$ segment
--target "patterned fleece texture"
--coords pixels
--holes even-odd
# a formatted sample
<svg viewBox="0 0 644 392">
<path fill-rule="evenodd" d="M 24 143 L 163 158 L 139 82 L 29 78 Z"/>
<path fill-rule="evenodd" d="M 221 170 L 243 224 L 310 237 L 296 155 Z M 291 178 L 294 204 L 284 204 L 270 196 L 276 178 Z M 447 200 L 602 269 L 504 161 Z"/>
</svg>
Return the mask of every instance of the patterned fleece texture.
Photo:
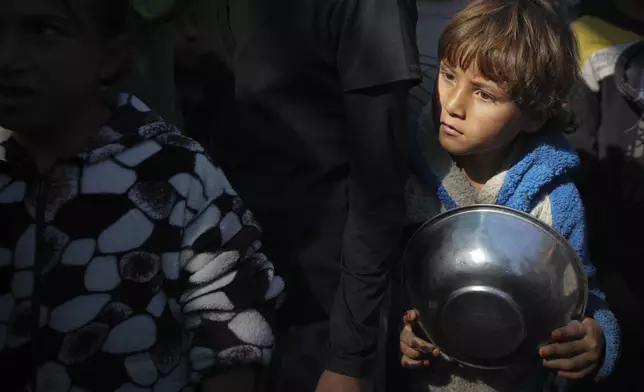
<svg viewBox="0 0 644 392">
<path fill-rule="evenodd" d="M 181 135 L 134 96 L 121 94 L 109 121 L 97 132 L 88 151 L 58 162 L 47 175 L 40 175 L 24 151 L 9 132 L 3 131 L 0 146 L 0 364 L 3 371 L 3 391 L 20 391 L 36 379 L 39 392 L 116 391 L 120 392 L 149 391 L 188 392 L 206 376 L 214 375 L 240 364 L 268 364 L 275 341 L 270 324 L 276 299 L 284 285 L 261 250 L 261 231 L 253 216 L 229 184 L 223 172 L 211 161 L 199 144 Z"/>
</svg>

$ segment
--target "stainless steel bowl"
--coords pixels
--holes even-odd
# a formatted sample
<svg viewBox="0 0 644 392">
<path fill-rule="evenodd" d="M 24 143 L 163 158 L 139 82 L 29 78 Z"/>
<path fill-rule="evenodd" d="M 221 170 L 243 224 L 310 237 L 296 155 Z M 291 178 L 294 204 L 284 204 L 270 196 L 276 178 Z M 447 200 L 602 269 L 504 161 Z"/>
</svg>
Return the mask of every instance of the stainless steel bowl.
<svg viewBox="0 0 644 392">
<path fill-rule="evenodd" d="M 403 256 L 403 279 L 412 307 L 419 313 L 419 324 L 427 339 L 437 345 L 446 356 L 464 364 L 478 368 L 498 369 L 539 360 L 538 347 L 548 341 L 553 330 L 583 316 L 587 302 L 588 288 L 583 266 L 576 253 L 567 241 L 549 226 L 531 216 L 509 208 L 493 205 L 479 205 L 450 210 L 425 223 L 410 239 Z"/>
</svg>

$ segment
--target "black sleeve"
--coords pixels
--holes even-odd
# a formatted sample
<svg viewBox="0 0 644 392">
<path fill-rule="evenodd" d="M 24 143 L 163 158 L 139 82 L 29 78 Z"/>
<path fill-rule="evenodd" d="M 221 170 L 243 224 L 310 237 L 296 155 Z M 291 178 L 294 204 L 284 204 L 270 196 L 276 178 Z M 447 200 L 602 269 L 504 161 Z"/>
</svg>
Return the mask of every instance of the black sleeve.
<svg viewBox="0 0 644 392">
<path fill-rule="evenodd" d="M 601 118 L 601 111 L 599 97 L 599 92 L 594 92 L 587 86 L 583 82 L 579 82 L 575 87 L 571 99 L 571 108 L 575 117 L 575 121 L 577 126 L 576 130 L 570 134 L 568 138 L 573 147 L 578 150 L 593 155 L 597 155 L 597 132 Z"/>
<path fill-rule="evenodd" d="M 589 180 L 593 175 L 599 162 L 598 139 L 598 131 L 601 120 L 600 92 L 593 92 L 584 82 L 579 82 L 573 91 L 571 98 L 571 107 L 575 120 L 577 126 L 574 132 L 568 135 L 568 139 L 570 143 L 576 150 L 580 156 L 581 162 L 581 166 L 579 171 L 575 177 L 575 181 L 583 195 L 586 196 L 586 188 L 589 184 Z"/>
<path fill-rule="evenodd" d="M 343 90 L 350 91 L 379 86 L 395 82 L 408 82 L 416 85 L 421 79 L 421 73 L 416 42 L 417 9 L 415 0 L 336 0 L 331 20 L 332 39 L 337 49 L 337 65 Z"/>
<path fill-rule="evenodd" d="M 370 373 L 377 342 L 381 306 L 389 285 L 389 273 L 401 241 L 405 217 L 404 187 L 407 176 L 406 128 L 408 87 L 421 80 L 415 34 L 417 15 L 415 0 L 337 0 L 331 23 L 337 50 L 337 65 L 343 89 L 350 147 L 349 215 L 344 233 L 341 281 L 331 313 L 328 369 L 334 372 L 361 378 Z"/>
<path fill-rule="evenodd" d="M 403 83 L 389 85 L 386 91 L 376 91 L 372 93 L 345 93 L 344 99 L 348 121 L 351 156 L 350 160 L 349 215 L 344 234 L 341 281 L 331 313 L 329 357 L 327 369 L 334 372 L 360 378 L 366 377 L 371 370 L 373 357 L 376 347 L 382 302 L 389 286 L 390 272 L 393 261 L 397 259 L 405 222 L 405 210 L 404 187 L 408 172 L 406 146 L 405 142 L 407 86 Z"/>
</svg>

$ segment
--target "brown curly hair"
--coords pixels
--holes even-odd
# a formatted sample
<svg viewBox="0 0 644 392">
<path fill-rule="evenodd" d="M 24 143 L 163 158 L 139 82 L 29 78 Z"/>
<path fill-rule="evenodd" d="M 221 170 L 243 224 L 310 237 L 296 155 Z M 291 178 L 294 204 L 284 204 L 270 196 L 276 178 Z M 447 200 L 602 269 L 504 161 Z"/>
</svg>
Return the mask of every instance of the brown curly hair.
<svg viewBox="0 0 644 392">
<path fill-rule="evenodd" d="M 578 56 L 577 43 L 563 10 L 558 2 L 553 0 L 474 0 L 454 16 L 442 34 L 439 43 L 438 53 L 440 60 L 465 70 L 473 66 L 485 77 L 505 89 L 519 108 L 545 115 L 549 120 L 559 119 L 565 121 L 566 125 L 572 125 L 572 117 L 566 108 L 570 92 L 578 77 Z"/>
</svg>

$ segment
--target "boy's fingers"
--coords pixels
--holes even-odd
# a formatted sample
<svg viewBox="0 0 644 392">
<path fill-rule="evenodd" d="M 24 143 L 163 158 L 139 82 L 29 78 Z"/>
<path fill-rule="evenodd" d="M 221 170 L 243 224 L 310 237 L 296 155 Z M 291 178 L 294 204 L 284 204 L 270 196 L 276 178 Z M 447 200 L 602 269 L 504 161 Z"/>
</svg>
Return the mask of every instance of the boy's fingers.
<svg viewBox="0 0 644 392">
<path fill-rule="evenodd" d="M 402 340 L 400 343 L 400 350 L 402 354 L 406 355 L 412 359 L 427 359 L 431 357 L 437 357 L 440 355 L 440 351 L 437 347 L 431 346 L 422 346 L 419 348 L 407 345 Z"/>
<path fill-rule="evenodd" d="M 403 345 L 409 349 L 413 351 L 418 354 L 410 355 L 411 358 L 417 358 L 417 355 L 426 357 L 428 356 L 432 356 L 436 357 L 440 354 L 440 350 L 436 346 L 417 337 L 413 332 L 410 327 L 404 327 L 400 334 L 401 352 Z"/>
<path fill-rule="evenodd" d="M 570 322 L 569 324 L 564 327 L 554 330 L 551 335 L 552 339 L 556 341 L 565 341 L 578 340 L 583 338 L 586 334 L 586 327 L 580 322 L 575 320 Z"/>
<path fill-rule="evenodd" d="M 415 360 L 405 356 L 403 356 L 401 360 L 401 364 L 404 368 L 411 369 L 417 369 L 426 367 L 430 365 L 430 362 L 427 360 Z"/>
<path fill-rule="evenodd" d="M 439 354 L 439 348 L 434 345 L 421 339 L 417 338 L 416 337 L 412 343 L 411 347 L 419 351 L 423 354 L 428 355 L 438 356 Z"/>
<path fill-rule="evenodd" d="M 555 343 L 544 346 L 539 349 L 539 353 L 541 357 L 546 359 L 551 358 L 555 359 L 558 358 L 571 358 L 584 353 L 587 352 L 585 342 L 580 340 L 577 340 L 564 343 Z"/>
<path fill-rule="evenodd" d="M 409 346 L 413 348 L 429 347 L 434 350 L 435 346 L 428 342 L 422 339 L 417 337 L 412 330 L 411 326 L 405 326 L 402 330 L 400 336 L 400 340 L 404 342 Z"/>
<path fill-rule="evenodd" d="M 403 320 L 405 324 L 409 324 L 416 320 L 417 316 L 416 312 L 414 310 L 410 310 L 404 313 Z"/>
<path fill-rule="evenodd" d="M 409 346 L 413 349 L 417 350 L 425 354 L 432 354 L 435 349 L 436 351 L 437 347 L 436 346 L 417 337 L 414 337 Z"/>
<path fill-rule="evenodd" d="M 411 325 L 418 315 L 414 310 L 410 310 L 410 311 L 406 312 L 403 318 L 405 322 L 405 324 L 400 334 L 401 352 L 403 352 L 403 346 L 406 350 L 410 350 L 408 353 L 409 357 L 413 359 L 422 357 L 433 356 L 437 357 L 440 353 L 437 347 L 426 341 L 417 337 L 414 333 Z"/>
<path fill-rule="evenodd" d="M 586 377 L 592 372 L 595 370 L 595 367 L 590 367 L 580 371 L 576 372 L 560 371 L 558 373 L 559 376 L 566 379 L 574 380 L 578 380 L 582 379 Z"/>
<path fill-rule="evenodd" d="M 577 371 L 577 363 L 573 359 L 567 358 L 569 359 L 563 359 L 549 360 L 551 361 L 545 360 L 543 362 L 543 366 L 550 369 L 566 371 Z"/>
<path fill-rule="evenodd" d="M 406 345 L 411 346 L 413 341 L 414 341 L 415 335 L 412 330 L 413 329 L 409 326 L 405 326 L 402 330 L 400 336 L 400 340 L 406 344 Z"/>
<path fill-rule="evenodd" d="M 411 359 L 417 360 L 422 358 L 422 353 L 419 351 L 412 348 L 401 341 L 400 344 L 400 350 L 403 355 L 408 357 Z"/>
<path fill-rule="evenodd" d="M 572 373 L 576 372 L 580 372 L 592 366 L 594 362 L 589 357 L 588 355 L 584 354 L 575 357 L 550 360 L 544 360 L 543 366 L 549 368 Z"/>
</svg>

